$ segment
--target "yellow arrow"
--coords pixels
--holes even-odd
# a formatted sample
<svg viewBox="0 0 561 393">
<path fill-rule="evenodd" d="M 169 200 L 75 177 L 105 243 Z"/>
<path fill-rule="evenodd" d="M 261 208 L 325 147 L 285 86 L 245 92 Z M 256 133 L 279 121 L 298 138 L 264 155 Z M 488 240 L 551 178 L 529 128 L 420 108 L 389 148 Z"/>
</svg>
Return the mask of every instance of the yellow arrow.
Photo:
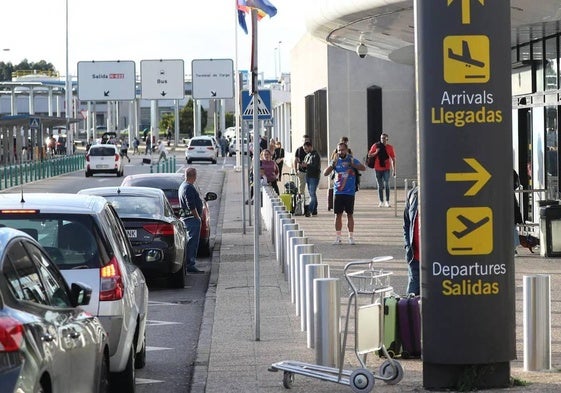
<svg viewBox="0 0 561 393">
<path fill-rule="evenodd" d="M 462 2 L 461 8 L 462 10 L 462 24 L 470 24 L 471 22 L 471 7 L 470 9 L 471 0 L 461 0 Z M 456 0 L 448 0 L 447 5 L 449 6 Z M 484 1 L 486 0 L 477 0 L 481 3 L 480 4 L 484 6 Z"/>
<path fill-rule="evenodd" d="M 483 187 L 487 183 L 491 177 L 490 173 L 474 158 L 464 158 L 464 161 L 476 172 L 454 173 L 446 173 L 446 181 L 473 181 L 475 182 L 471 188 L 467 190 L 464 196 L 475 196 Z"/>
</svg>

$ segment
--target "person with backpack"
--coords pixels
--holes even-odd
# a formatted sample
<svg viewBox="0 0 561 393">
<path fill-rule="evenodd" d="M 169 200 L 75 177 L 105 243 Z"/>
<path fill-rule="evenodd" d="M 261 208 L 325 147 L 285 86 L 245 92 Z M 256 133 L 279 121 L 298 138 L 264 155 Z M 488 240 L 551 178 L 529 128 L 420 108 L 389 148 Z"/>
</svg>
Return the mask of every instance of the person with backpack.
<svg viewBox="0 0 561 393">
<path fill-rule="evenodd" d="M 373 157 L 375 159 L 374 168 L 376 174 L 377 184 L 378 185 L 379 203 L 378 207 L 391 207 L 389 200 L 390 196 L 390 187 L 389 183 L 390 171 L 392 171 L 395 178 L 396 174 L 396 158 L 393 146 L 388 143 L 389 138 L 387 133 L 382 133 L 379 141 L 372 145 L 367 156 L 369 158 Z M 385 192 L 386 199 L 384 203 L 384 190 Z"/>
</svg>

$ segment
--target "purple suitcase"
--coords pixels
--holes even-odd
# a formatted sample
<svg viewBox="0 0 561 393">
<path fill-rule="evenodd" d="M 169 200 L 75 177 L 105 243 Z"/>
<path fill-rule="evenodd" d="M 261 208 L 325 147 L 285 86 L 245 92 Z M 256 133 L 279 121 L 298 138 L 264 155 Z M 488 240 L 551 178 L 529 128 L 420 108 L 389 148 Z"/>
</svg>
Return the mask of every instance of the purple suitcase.
<svg viewBox="0 0 561 393">
<path fill-rule="evenodd" d="M 420 296 L 399 299 L 397 306 L 398 324 L 399 337 L 402 345 L 402 351 L 401 356 L 404 358 L 412 358 L 421 356 L 421 324 L 420 303 L 419 305 Z"/>
</svg>

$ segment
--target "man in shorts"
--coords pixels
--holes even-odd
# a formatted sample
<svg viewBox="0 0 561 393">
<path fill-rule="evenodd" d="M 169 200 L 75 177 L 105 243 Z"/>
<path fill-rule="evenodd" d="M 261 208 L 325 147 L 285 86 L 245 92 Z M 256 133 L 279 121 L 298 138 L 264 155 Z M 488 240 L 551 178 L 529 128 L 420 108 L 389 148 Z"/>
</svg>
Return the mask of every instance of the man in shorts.
<svg viewBox="0 0 561 393">
<path fill-rule="evenodd" d="M 348 147 L 346 143 L 341 142 L 337 146 L 337 155 L 323 172 L 324 176 L 329 176 L 335 171 L 334 184 L 334 205 L 336 238 L 333 244 L 341 244 L 342 224 L 342 216 L 344 211 L 347 216 L 348 244 L 355 244 L 353 230 L 354 232 L 354 206 L 356 187 L 356 171 L 363 171 L 367 168 L 357 159 L 348 154 Z"/>
</svg>

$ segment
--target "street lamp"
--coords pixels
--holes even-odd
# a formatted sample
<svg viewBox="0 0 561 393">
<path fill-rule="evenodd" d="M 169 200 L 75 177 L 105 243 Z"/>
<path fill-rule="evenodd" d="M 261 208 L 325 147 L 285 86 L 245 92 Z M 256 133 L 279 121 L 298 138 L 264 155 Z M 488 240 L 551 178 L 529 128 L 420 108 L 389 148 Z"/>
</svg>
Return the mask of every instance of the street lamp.
<svg viewBox="0 0 561 393">
<path fill-rule="evenodd" d="M 68 154 L 73 153 L 72 145 L 73 141 L 73 136 L 70 131 L 70 117 L 72 93 L 72 89 L 69 71 L 69 32 L 68 23 L 69 19 L 68 0 L 65 0 L 65 7 L 66 13 L 65 17 L 66 37 L 65 46 L 66 52 L 66 62 L 65 66 L 66 68 L 65 91 L 65 108 L 66 126 L 67 142 L 66 140 L 67 148 L 66 150 Z"/>
</svg>

